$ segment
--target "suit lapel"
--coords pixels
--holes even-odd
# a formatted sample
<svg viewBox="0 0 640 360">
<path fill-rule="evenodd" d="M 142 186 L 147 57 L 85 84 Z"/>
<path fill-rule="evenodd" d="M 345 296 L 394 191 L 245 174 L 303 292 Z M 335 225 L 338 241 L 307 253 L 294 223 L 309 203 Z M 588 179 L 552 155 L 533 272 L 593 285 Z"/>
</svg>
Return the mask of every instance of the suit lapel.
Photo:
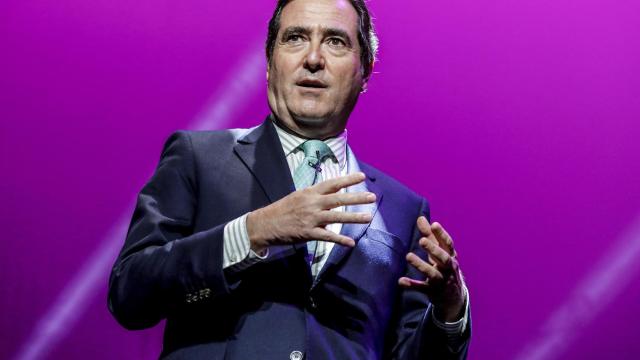
<svg viewBox="0 0 640 360">
<path fill-rule="evenodd" d="M 294 191 L 295 188 L 277 132 L 271 120 L 267 118 L 262 124 L 238 139 L 238 143 L 234 147 L 234 151 L 252 174 L 271 203 L 279 200 Z M 272 246 L 269 251 L 269 261 L 274 261 L 287 254 L 288 250 L 299 251 L 306 251 L 306 246 Z"/>
<path fill-rule="evenodd" d="M 370 174 L 365 173 L 366 177 L 365 182 L 347 188 L 346 192 L 374 192 L 376 195 L 376 202 L 372 204 L 346 206 L 345 212 L 368 212 L 372 214 L 373 221 L 366 224 L 343 224 L 340 234 L 351 237 L 355 241 L 357 246 L 358 242 L 372 222 L 377 222 L 378 217 L 377 212 L 383 196 L 381 189 L 375 182 L 376 179 Z M 326 262 L 316 277 L 313 287 L 327 274 L 335 269 L 353 249 L 353 248 L 335 244 L 332 249 Z M 349 146 L 347 149 L 347 159 L 348 173 L 352 173 L 362 171 Z"/>
<path fill-rule="evenodd" d="M 240 138 L 234 148 L 235 153 L 238 155 L 244 164 L 253 175 L 265 193 L 270 202 L 274 202 L 294 191 L 295 187 L 276 131 L 270 119 L 268 117 L 264 123 L 252 130 L 244 136 Z"/>
</svg>

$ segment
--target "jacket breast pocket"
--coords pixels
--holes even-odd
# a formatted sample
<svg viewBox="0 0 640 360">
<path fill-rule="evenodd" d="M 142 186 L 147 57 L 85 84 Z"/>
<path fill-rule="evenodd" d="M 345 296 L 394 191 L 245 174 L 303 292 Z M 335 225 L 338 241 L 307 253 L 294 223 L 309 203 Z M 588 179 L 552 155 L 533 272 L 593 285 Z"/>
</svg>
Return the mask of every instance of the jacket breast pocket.
<svg viewBox="0 0 640 360">
<path fill-rule="evenodd" d="M 371 262 L 382 265 L 390 265 L 398 262 L 398 260 L 403 260 L 406 255 L 406 246 L 398 236 L 382 230 L 373 228 L 368 228 L 360 240 L 357 246 L 362 246 L 362 251 L 364 251 Z"/>
</svg>

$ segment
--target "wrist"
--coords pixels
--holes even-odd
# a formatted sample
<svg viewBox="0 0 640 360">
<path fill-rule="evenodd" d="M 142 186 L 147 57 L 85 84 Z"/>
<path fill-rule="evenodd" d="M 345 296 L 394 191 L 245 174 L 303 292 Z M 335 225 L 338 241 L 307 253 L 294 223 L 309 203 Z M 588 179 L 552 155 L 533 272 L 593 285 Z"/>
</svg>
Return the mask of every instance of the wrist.
<svg viewBox="0 0 640 360">
<path fill-rule="evenodd" d="M 464 300 L 463 300 L 454 304 L 440 305 L 434 305 L 434 313 L 438 320 L 449 323 L 458 321 L 463 318 L 464 314 Z"/>
<path fill-rule="evenodd" d="M 260 209 L 247 213 L 246 225 L 247 231 L 249 238 L 250 246 L 251 250 L 258 254 L 263 254 L 267 250 L 268 246 L 268 242 L 266 236 L 264 236 L 263 226 L 261 218 Z"/>
</svg>

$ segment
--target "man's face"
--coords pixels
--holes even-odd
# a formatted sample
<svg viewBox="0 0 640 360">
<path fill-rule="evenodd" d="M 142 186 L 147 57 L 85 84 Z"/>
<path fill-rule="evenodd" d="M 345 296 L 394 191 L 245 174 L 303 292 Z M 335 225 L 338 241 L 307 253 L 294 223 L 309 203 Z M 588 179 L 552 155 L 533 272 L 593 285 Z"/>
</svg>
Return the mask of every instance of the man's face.
<svg viewBox="0 0 640 360">
<path fill-rule="evenodd" d="M 343 130 L 364 84 L 360 54 L 361 50 L 357 39 L 358 15 L 348 0 L 294 0 L 285 6 L 281 15 L 280 26 L 268 72 L 268 99 L 271 110 L 288 128 L 301 135 L 312 138 L 324 138 L 335 135 Z"/>
</svg>

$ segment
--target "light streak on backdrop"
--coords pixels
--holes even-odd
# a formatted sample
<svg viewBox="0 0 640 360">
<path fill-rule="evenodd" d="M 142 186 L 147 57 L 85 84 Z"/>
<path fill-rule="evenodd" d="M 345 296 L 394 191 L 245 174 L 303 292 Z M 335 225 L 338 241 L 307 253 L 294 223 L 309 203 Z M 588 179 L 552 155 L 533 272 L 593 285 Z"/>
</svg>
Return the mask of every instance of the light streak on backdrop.
<svg viewBox="0 0 640 360">
<path fill-rule="evenodd" d="M 23 344 L 15 357 L 18 360 L 42 359 L 47 352 L 63 339 L 69 332 L 86 309 L 92 294 L 97 293 L 97 288 L 103 285 L 113 263 L 124 240 L 131 217 L 131 211 L 135 204 L 135 198 L 115 222 L 108 234 L 100 243 L 102 244 L 80 268 L 76 275 L 61 292 L 52 306 L 37 323 L 32 333 Z M 255 46 L 230 73 L 229 77 L 222 82 L 223 86 L 209 99 L 203 110 L 191 122 L 187 128 L 193 130 L 209 130 L 226 128 L 232 119 L 233 111 L 241 109 L 264 84 L 263 80 L 266 72 L 266 62 L 261 42 L 259 46 Z"/>
<path fill-rule="evenodd" d="M 627 229 L 609 252 L 601 257 L 601 261 L 594 266 L 592 271 L 574 291 L 571 297 L 548 318 L 542 329 L 542 334 L 525 348 L 516 359 L 521 360 L 550 360 L 559 357 L 568 347 L 581 328 L 582 329 L 609 305 L 633 278 L 639 267 L 637 260 L 640 256 L 640 214 L 636 219 Z"/>
</svg>

